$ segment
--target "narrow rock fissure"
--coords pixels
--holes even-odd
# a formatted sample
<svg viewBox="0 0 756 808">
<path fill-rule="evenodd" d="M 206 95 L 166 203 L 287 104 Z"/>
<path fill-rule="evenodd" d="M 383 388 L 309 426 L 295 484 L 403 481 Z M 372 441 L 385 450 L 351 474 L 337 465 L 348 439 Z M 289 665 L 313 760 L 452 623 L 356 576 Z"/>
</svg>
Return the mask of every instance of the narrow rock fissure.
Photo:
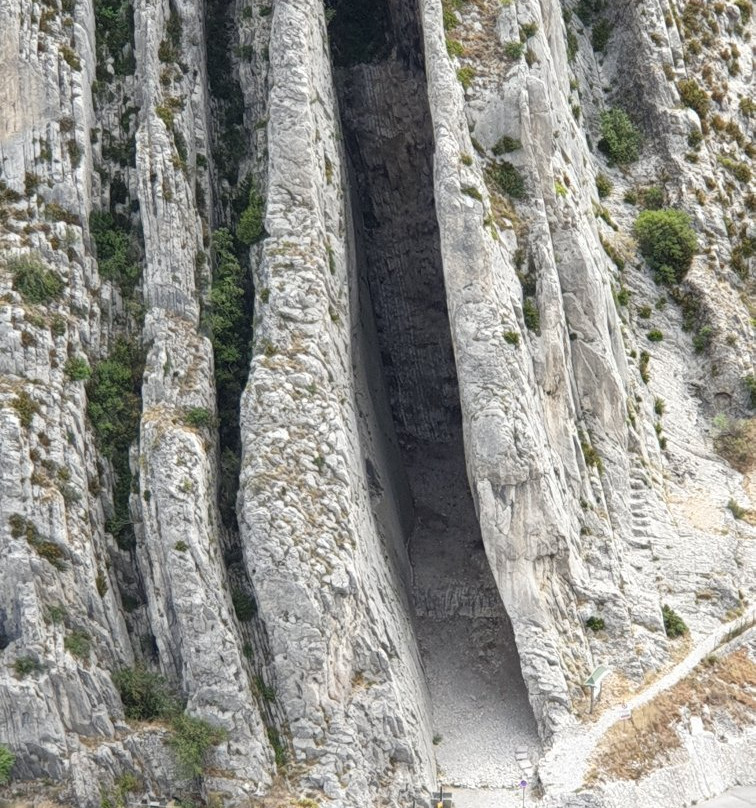
<svg viewBox="0 0 756 808">
<path fill-rule="evenodd" d="M 401 467 L 392 469 L 390 481 L 378 479 L 380 461 L 367 460 L 371 494 L 378 514 L 380 497 L 393 496 L 402 521 L 410 569 L 406 579 L 432 704 L 437 759 L 443 781 L 479 788 L 508 784 L 519 772 L 515 759 L 516 747 L 537 747 L 537 730 L 522 676 L 512 629 L 487 561 L 466 472 L 458 384 L 446 302 L 438 226 L 435 212 L 432 168 L 433 136 L 424 69 L 421 33 L 414 3 L 328 0 L 329 35 L 352 188 L 358 264 L 363 309 L 375 320 L 375 345 L 385 383 Z"/>
<path fill-rule="evenodd" d="M 239 50 L 239 35 L 233 13 L 234 5 L 228 0 L 208 0 L 205 9 L 205 25 L 207 33 L 207 75 L 212 98 L 211 114 L 214 179 L 211 195 L 214 204 L 208 213 L 216 224 L 210 250 L 212 269 L 209 292 L 205 300 L 205 323 L 213 344 L 218 422 L 218 507 L 222 524 L 218 526 L 227 584 L 238 623 L 250 682 L 277 765 L 283 765 L 290 751 L 285 716 L 277 698 L 267 631 L 258 613 L 257 599 L 244 562 L 244 553 L 236 513 L 241 457 L 240 401 L 248 376 L 253 333 L 254 303 L 250 247 L 264 236 L 262 226 L 245 235 L 241 223 L 252 193 L 257 194 L 257 180 L 252 172 L 240 174 L 240 166 L 255 162 L 244 122 L 244 94 L 230 54 Z"/>
</svg>

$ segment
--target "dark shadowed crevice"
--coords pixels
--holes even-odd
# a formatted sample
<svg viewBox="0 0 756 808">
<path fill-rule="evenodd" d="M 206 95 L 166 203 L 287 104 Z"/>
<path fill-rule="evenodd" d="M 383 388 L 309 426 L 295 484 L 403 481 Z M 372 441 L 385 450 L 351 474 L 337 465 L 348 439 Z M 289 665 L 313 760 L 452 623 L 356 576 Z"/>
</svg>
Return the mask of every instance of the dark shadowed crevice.
<svg viewBox="0 0 756 808">
<path fill-rule="evenodd" d="M 500 785 L 511 779 L 514 754 L 500 738 L 518 733 L 521 743 L 538 737 L 521 674 L 512 629 L 488 565 L 466 473 L 458 383 L 446 301 L 438 225 L 435 211 L 432 161 L 434 145 L 417 10 L 413 4 L 386 0 L 370 3 L 373 31 L 350 3 L 328 1 L 329 33 L 349 169 L 356 236 L 361 308 L 375 320 L 375 335 L 363 325 L 363 340 L 372 341 L 381 361 L 366 361 L 364 373 L 382 373 L 402 465 L 382 480 L 372 459 L 366 465 L 377 518 L 380 499 L 392 488 L 396 509 L 402 511 L 410 570 L 407 578 L 408 598 L 414 605 L 418 637 L 433 705 L 434 729 L 442 738 L 435 751 L 448 779 L 475 785 Z M 382 385 L 370 382 L 373 400 Z M 412 507 L 401 507 L 401 499 L 412 499 Z"/>
</svg>

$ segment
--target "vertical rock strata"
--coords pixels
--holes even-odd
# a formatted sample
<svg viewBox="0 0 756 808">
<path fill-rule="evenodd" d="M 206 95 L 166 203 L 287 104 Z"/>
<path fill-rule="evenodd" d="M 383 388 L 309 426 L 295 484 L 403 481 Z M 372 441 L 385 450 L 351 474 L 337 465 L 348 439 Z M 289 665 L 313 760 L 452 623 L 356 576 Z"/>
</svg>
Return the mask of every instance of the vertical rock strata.
<svg viewBox="0 0 756 808">
<path fill-rule="evenodd" d="M 258 316 L 251 376 L 242 406 L 243 458 L 239 513 L 247 567 L 268 632 L 277 699 L 284 706 L 295 759 L 310 765 L 307 781 L 347 805 L 373 801 L 379 793 L 404 802 L 432 782 L 430 735 L 424 687 L 411 622 L 385 548 L 372 519 L 359 437 L 352 370 L 349 290 L 354 259 L 349 199 L 322 9 L 316 2 L 276 3 L 271 38 L 271 89 L 268 126 L 269 170 L 265 243 L 256 279 Z"/>
<path fill-rule="evenodd" d="M 450 0 L 211 2 L 0 1 L 0 705 L 0 743 L 16 755 L 12 781 L 41 798 L 50 779 L 72 805 L 95 808 L 135 776 L 135 796 L 180 797 L 238 806 L 272 792 L 338 806 L 423 804 L 442 767 L 466 785 L 504 785 L 507 768 L 467 763 L 494 723 L 479 722 L 477 738 L 442 738 L 438 728 L 465 703 L 439 673 L 484 671 L 492 688 L 480 697 L 531 703 L 508 728 L 548 745 L 579 721 L 586 704 L 581 684 L 596 663 L 610 664 L 618 687 L 634 688 L 674 657 L 660 608 L 667 603 L 686 620 L 695 643 L 741 612 L 754 597 L 753 378 L 753 16 L 751 3 Z M 135 668 L 164 676 L 189 715 L 220 731 L 192 773 L 180 765 L 173 721 L 127 721 L 115 672 Z M 678 207 L 689 213 L 700 248 L 682 282 L 657 284 L 632 237 L 642 207 Z M 643 136 L 639 160 L 618 168 L 600 147 L 602 111 L 625 108 Z M 558 764 L 547 757 L 543 770 L 546 789 L 559 782 Z M 233 344 L 221 344 L 220 314 L 237 328 Z M 235 286 L 222 288 L 224 260 L 236 269 Z"/>
</svg>

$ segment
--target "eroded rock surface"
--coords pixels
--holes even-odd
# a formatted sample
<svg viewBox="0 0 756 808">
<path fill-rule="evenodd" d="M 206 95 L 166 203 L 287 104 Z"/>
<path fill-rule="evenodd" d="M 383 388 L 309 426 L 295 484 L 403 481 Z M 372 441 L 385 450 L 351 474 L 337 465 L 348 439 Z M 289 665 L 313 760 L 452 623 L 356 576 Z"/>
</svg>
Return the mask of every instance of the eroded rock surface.
<svg viewBox="0 0 756 808">
<path fill-rule="evenodd" d="M 173 3 L 1 0 L 0 5 L 0 571 L 0 742 L 16 756 L 11 778 L 42 797 L 47 779 L 78 807 L 131 795 L 242 806 L 267 796 L 341 806 L 426 804 L 439 781 L 501 790 L 518 774 L 517 749 L 533 758 L 586 718 L 585 678 L 599 662 L 614 670 L 608 698 L 626 694 L 741 611 L 754 596 L 753 120 L 751 3 L 482 0 L 394 2 L 294 0 Z M 683 280 L 658 284 L 634 241 L 634 223 L 643 206 L 681 208 L 689 214 L 700 248 Z M 123 669 L 161 675 L 184 712 L 216 733 L 191 772 L 177 753 L 177 718 L 164 713 L 139 723 L 116 686 Z M 639 159 L 617 167 L 600 147 L 602 111 L 624 108 L 642 136 Z M 623 805 L 652 788 L 671 803 L 684 792 L 663 769 L 629 796 L 619 785 L 562 804 Z M 719 740 L 685 737 L 686 772 L 718 756 Z M 737 753 L 723 768 L 722 789 L 744 777 L 739 755 L 753 739 L 732 728 Z M 669 605 L 691 628 L 688 641 L 666 637 L 661 605 Z"/>
</svg>

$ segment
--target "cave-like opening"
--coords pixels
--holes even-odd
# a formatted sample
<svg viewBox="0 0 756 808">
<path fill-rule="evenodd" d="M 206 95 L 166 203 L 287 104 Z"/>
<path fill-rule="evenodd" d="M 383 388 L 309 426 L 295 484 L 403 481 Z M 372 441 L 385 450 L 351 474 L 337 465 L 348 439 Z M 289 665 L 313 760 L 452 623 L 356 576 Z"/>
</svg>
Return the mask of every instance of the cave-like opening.
<svg viewBox="0 0 756 808">
<path fill-rule="evenodd" d="M 500 786 L 516 777 L 515 747 L 537 745 L 537 731 L 520 669 L 512 628 L 488 565 L 466 473 L 458 383 L 446 301 L 438 224 L 435 210 L 432 165 L 434 146 L 418 10 L 415 3 L 398 0 L 326 0 L 330 44 L 351 181 L 360 283 L 375 323 L 376 342 L 404 472 L 414 506 L 405 537 L 411 566 L 408 596 L 414 607 L 418 637 L 432 701 L 437 758 L 446 782 L 472 786 Z"/>
</svg>

